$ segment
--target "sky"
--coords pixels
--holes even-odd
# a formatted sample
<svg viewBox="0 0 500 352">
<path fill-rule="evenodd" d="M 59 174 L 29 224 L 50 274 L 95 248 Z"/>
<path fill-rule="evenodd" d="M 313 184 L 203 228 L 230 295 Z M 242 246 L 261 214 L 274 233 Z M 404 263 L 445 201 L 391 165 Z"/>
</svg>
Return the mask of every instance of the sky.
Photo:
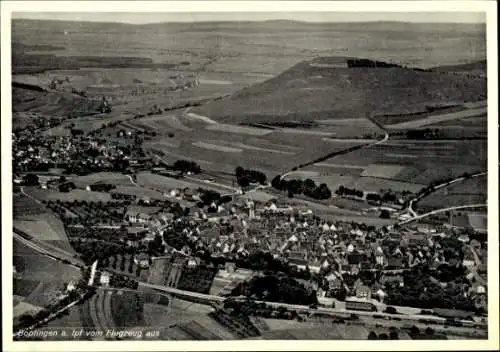
<svg viewBox="0 0 500 352">
<path fill-rule="evenodd" d="M 253 21 L 276 20 L 291 20 L 311 22 L 361 22 L 384 21 L 439 23 L 486 23 L 486 17 L 484 13 L 476 12 L 361 12 L 217 12 L 163 13 L 111 12 L 12 12 L 12 19 L 32 19 L 78 21 L 107 22 L 116 22 L 136 24 L 171 22 L 193 22 L 216 21 Z"/>
</svg>

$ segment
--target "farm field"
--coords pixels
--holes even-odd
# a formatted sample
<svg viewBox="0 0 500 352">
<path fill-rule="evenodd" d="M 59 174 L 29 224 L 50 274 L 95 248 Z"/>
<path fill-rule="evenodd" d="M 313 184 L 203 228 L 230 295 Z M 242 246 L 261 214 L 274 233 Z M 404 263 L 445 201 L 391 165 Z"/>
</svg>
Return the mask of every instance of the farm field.
<svg viewBox="0 0 500 352">
<path fill-rule="evenodd" d="M 58 201 L 56 200 L 72 202 L 73 201 L 98 201 L 107 202 L 111 200 L 111 197 L 108 193 L 91 191 L 87 191 L 79 189 L 74 189 L 69 192 L 59 192 L 54 190 L 40 189 L 30 187 L 26 187 L 25 190 L 26 193 L 35 198 L 42 201 Z"/>
<path fill-rule="evenodd" d="M 74 252 L 69 243 L 65 229 L 63 224 L 59 218 L 41 204 L 37 203 L 34 199 L 24 195 L 14 195 L 13 202 L 14 213 L 13 222 L 13 226 L 33 237 L 33 239 L 48 245 L 63 249 L 68 252 Z"/>
<path fill-rule="evenodd" d="M 39 286 L 40 282 L 35 280 L 23 279 L 24 278 L 18 279 L 14 278 L 13 285 L 13 294 L 17 296 L 22 300 L 23 298 L 28 296 Z M 18 265 L 17 265 L 16 270 L 19 270 Z M 19 260 L 17 260 L 18 264 L 19 262 Z"/>
<path fill-rule="evenodd" d="M 395 191 L 409 191 L 413 193 L 417 192 L 427 185 L 414 183 L 389 180 L 373 177 L 361 177 L 357 179 L 352 181 L 347 187 L 359 189 L 363 190 L 367 192 L 377 192 L 381 190 L 387 190 L 391 189 Z"/>
<path fill-rule="evenodd" d="M 486 141 L 477 140 L 465 141 L 415 141 L 391 140 L 386 143 L 356 151 L 330 159 L 314 166 L 316 171 L 318 167 L 326 172 L 332 169 L 329 165 L 344 165 L 355 168 L 363 169 L 360 175 L 376 175 L 396 181 L 414 183 L 420 185 L 426 185 L 435 180 L 450 177 L 457 177 L 466 172 L 476 172 L 486 169 L 487 154 L 486 149 Z M 396 168 L 402 168 L 398 173 Z M 382 170 L 385 175 L 379 174 Z M 372 165 L 385 165 L 380 167 Z"/>
<path fill-rule="evenodd" d="M 80 271 L 73 267 L 58 262 L 50 258 L 40 255 L 35 251 L 19 242 L 14 241 L 13 246 L 14 262 L 20 276 L 20 280 L 14 280 L 14 291 L 24 296 L 23 302 L 34 306 L 43 307 L 54 301 L 66 287 L 70 281 L 78 281 L 81 276 Z"/>
<path fill-rule="evenodd" d="M 190 132 L 176 132 L 175 137 L 166 139 L 163 145 L 161 138 L 156 138 L 146 144 L 152 149 L 164 154 L 162 158 L 169 162 L 181 159 L 195 160 L 204 169 L 212 171 L 220 171 L 233 173 L 237 166 L 259 170 L 265 173 L 270 179 L 277 174 L 286 172 L 298 164 L 308 162 L 332 152 L 339 151 L 357 145 L 364 144 L 364 141 L 352 140 L 331 142 L 323 140 L 321 136 L 313 136 L 295 131 L 295 133 L 286 133 L 279 130 L 272 130 L 252 128 L 248 134 L 249 127 L 233 126 L 223 133 L 210 129 L 197 130 Z M 252 131 L 266 132 L 258 135 Z M 210 127 L 221 125 L 210 125 Z"/>
<path fill-rule="evenodd" d="M 58 262 L 52 259 L 39 254 L 32 249 L 17 241 L 14 241 L 14 257 L 21 262 L 22 262 L 23 268 L 22 278 L 27 280 L 44 281 L 61 280 L 67 283 L 72 280 L 77 280 L 81 275 L 79 270 L 75 268 Z M 53 274 L 57 272 L 57 276 Z"/>
<path fill-rule="evenodd" d="M 153 260 L 151 265 L 149 269 L 149 275 L 147 281 L 149 283 L 158 285 L 162 285 L 164 284 L 166 279 L 165 274 L 165 268 L 167 263 L 168 263 L 166 259 L 157 259 Z"/>
<path fill-rule="evenodd" d="M 18 229 L 42 241 L 54 241 L 61 240 L 65 234 L 62 235 L 54 230 L 47 221 L 41 219 L 39 220 L 14 220 L 13 226 Z"/>
<path fill-rule="evenodd" d="M 473 117 L 484 115 L 487 111 L 487 107 L 481 107 L 469 109 L 453 112 L 437 115 L 427 117 L 410 121 L 387 125 L 385 127 L 388 129 L 410 129 L 417 128 L 425 126 L 432 125 L 443 122 Z"/>
<path fill-rule="evenodd" d="M 167 193 L 174 189 L 186 189 L 184 188 L 196 189 L 201 188 L 214 190 L 220 192 L 228 192 L 227 188 L 218 186 L 215 184 L 205 182 L 197 176 L 181 179 L 177 179 L 152 173 L 148 172 L 142 172 L 137 174 L 137 183 L 146 192 L 150 191 L 160 194 L 167 194 L 162 199 L 169 198 Z"/>
<path fill-rule="evenodd" d="M 340 138 L 347 138 L 350 136 L 354 138 L 360 138 L 369 135 L 371 136 L 376 135 L 383 135 L 383 131 L 371 121 L 365 118 L 356 117 L 348 118 L 336 118 L 333 116 L 332 118 L 315 120 L 316 123 L 319 124 L 318 128 L 334 133 L 335 137 Z M 365 140 L 368 144 L 371 140 Z"/>
<path fill-rule="evenodd" d="M 99 182 L 102 183 L 107 183 L 117 185 L 132 185 L 129 176 L 120 173 L 108 172 L 100 172 L 87 175 L 81 176 L 75 176 L 67 177 L 68 181 L 73 182 L 77 188 L 84 188 L 91 185 Z"/>
<path fill-rule="evenodd" d="M 197 340 L 209 338 L 213 340 L 224 339 L 234 339 L 234 335 L 224 327 L 206 315 L 214 309 L 208 306 L 189 302 L 173 297 L 170 306 L 152 303 L 144 303 L 144 317 L 146 325 L 155 327 L 161 331 L 161 338 L 166 339 L 176 339 Z"/>
<path fill-rule="evenodd" d="M 485 213 L 481 213 L 469 212 L 467 213 L 468 221 L 469 225 L 473 228 L 478 231 L 485 231 L 487 228 L 487 214 Z"/>
<path fill-rule="evenodd" d="M 60 331 L 66 331 L 67 336 L 71 336 L 71 332 L 75 329 L 80 328 L 92 328 L 94 325 L 84 325 L 80 311 L 87 304 L 86 302 L 81 305 L 78 305 L 67 310 L 67 314 L 64 315 L 48 322 L 45 326 L 39 329 L 44 330 L 52 331 L 56 329 Z M 66 339 L 59 336 L 55 337 L 48 337 L 47 340 L 50 341 L 61 341 Z"/>
<path fill-rule="evenodd" d="M 455 206 L 471 204 L 485 204 L 487 201 L 487 177 L 476 177 L 449 186 L 441 189 L 420 200 L 417 204 L 417 209 L 427 209 L 429 210 L 441 208 Z"/>
<path fill-rule="evenodd" d="M 110 303 L 112 318 L 117 327 L 123 327 L 121 328 L 140 326 L 144 326 L 145 324 L 143 312 L 144 299 L 142 295 L 123 291 L 122 293 L 105 292 L 107 296 L 111 297 Z"/>
<path fill-rule="evenodd" d="M 13 218 L 22 220 L 27 217 L 36 216 L 47 213 L 47 209 L 41 204 L 37 202 L 33 199 L 23 194 L 13 194 Z"/>
<path fill-rule="evenodd" d="M 483 114 L 478 116 L 462 118 L 438 123 L 418 128 L 421 130 L 428 128 L 437 129 L 443 138 L 476 138 L 487 139 L 488 134 L 487 127 L 487 114 Z"/>
<path fill-rule="evenodd" d="M 13 315 L 14 319 L 21 316 L 25 314 L 31 314 L 33 315 L 43 309 L 44 308 L 22 301 L 13 306 Z"/>
<path fill-rule="evenodd" d="M 110 194 L 121 194 L 138 197 L 139 198 L 145 198 L 161 200 L 166 200 L 167 198 L 163 193 L 150 189 L 144 187 L 130 186 L 123 186 L 119 185 L 114 189 L 110 190 Z"/>
<path fill-rule="evenodd" d="M 37 113 L 41 116 L 49 118 L 54 117 L 73 117 L 97 114 L 98 112 L 99 102 L 94 101 L 66 92 L 43 92 L 30 90 L 17 87 L 13 89 L 13 112 L 26 112 Z M 13 125 L 14 129 L 15 127 L 23 128 L 23 120 L 16 119 L 12 122 L 22 122 L 18 125 Z"/>
<path fill-rule="evenodd" d="M 325 183 L 330 189 L 333 192 L 341 186 L 359 189 L 368 192 L 377 192 L 382 189 L 386 190 L 391 189 L 397 191 L 404 191 L 417 192 L 425 186 L 424 184 L 420 184 L 409 182 L 403 182 L 377 177 L 364 176 L 360 175 L 359 177 L 333 173 L 328 173 L 328 174 L 311 171 L 299 171 L 290 173 L 284 178 L 287 179 L 298 178 L 304 180 L 308 178 L 312 180 L 318 184 Z"/>
<path fill-rule="evenodd" d="M 258 191 L 251 191 L 253 192 L 248 192 L 240 196 L 241 198 L 251 200 L 255 202 L 267 203 L 268 202 L 276 198 L 276 197 L 266 192 Z"/>
</svg>

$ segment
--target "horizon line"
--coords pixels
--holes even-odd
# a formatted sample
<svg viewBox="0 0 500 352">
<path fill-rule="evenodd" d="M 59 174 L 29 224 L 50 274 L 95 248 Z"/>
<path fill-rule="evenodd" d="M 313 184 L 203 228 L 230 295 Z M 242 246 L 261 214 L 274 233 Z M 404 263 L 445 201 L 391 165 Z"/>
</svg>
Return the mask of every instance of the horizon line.
<svg viewBox="0 0 500 352">
<path fill-rule="evenodd" d="M 254 20 L 250 19 L 244 20 L 205 20 L 183 21 L 171 21 L 135 23 L 123 21 L 109 20 L 111 21 L 97 20 L 63 19 L 22 18 L 16 18 L 12 17 L 11 21 L 30 21 L 53 22 L 91 23 L 108 24 L 119 24 L 135 26 L 171 24 L 186 24 L 209 23 L 255 23 L 278 22 L 291 22 L 316 25 L 329 24 L 352 24 L 375 23 L 390 23 L 413 24 L 433 24 L 468 25 L 486 25 L 486 22 L 458 22 L 444 21 L 440 22 L 434 21 L 421 21 L 389 20 L 349 20 L 343 21 L 339 20 L 335 21 L 313 21 L 290 19 L 274 19 Z"/>
</svg>

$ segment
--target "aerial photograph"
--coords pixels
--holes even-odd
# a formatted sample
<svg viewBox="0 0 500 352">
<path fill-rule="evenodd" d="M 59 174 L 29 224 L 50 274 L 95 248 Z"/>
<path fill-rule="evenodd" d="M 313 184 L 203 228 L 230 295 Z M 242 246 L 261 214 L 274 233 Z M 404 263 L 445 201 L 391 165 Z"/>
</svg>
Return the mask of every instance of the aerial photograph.
<svg viewBox="0 0 500 352">
<path fill-rule="evenodd" d="M 486 13 L 455 13 L 272 12 L 108 13 L 96 12 L 13 12 L 11 21 L 13 304 L 13 341 L 378 340 L 488 340 L 487 99 Z"/>
</svg>

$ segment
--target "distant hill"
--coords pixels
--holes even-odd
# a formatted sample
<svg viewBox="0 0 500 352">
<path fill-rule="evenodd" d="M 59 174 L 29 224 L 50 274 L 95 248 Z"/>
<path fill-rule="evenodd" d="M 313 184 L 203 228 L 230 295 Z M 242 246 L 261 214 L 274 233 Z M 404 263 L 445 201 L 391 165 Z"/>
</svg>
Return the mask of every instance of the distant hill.
<svg viewBox="0 0 500 352">
<path fill-rule="evenodd" d="M 486 74 L 486 69 L 487 65 L 486 60 L 481 60 L 475 62 L 463 64 L 455 65 L 449 65 L 441 66 L 430 68 L 430 70 L 443 73 L 445 72 L 453 73 L 451 72 L 460 73 L 479 73 Z"/>
<path fill-rule="evenodd" d="M 271 79 L 244 89 L 230 97 L 204 105 L 192 111 L 223 122 L 239 123 L 264 122 L 304 121 L 319 118 L 349 118 L 388 113 L 393 114 L 414 112 L 425 110 L 426 106 L 454 102 L 465 102 L 483 100 L 486 95 L 486 78 L 482 76 L 467 77 L 439 72 L 435 69 L 427 71 L 398 66 L 394 67 L 348 67 L 347 63 L 353 58 L 339 57 L 322 57 L 307 61 L 303 61 Z M 354 62 L 373 62 L 359 59 Z M 454 66 L 452 71 L 456 71 L 458 66 Z M 469 66 L 464 66 L 462 70 L 467 70 Z"/>
</svg>

